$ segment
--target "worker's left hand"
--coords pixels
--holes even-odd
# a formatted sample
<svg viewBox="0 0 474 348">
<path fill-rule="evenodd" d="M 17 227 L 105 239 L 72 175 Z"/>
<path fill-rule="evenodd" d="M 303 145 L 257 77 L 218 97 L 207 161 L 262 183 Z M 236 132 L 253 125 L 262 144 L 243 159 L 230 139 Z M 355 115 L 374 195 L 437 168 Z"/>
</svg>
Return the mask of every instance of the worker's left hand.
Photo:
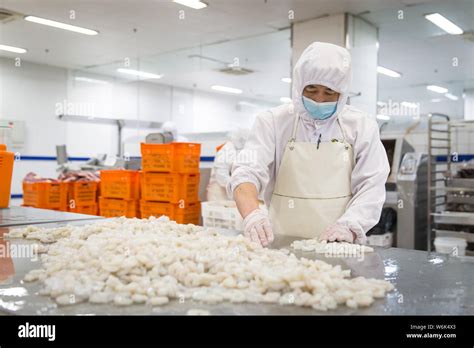
<svg viewBox="0 0 474 348">
<path fill-rule="evenodd" d="M 268 213 L 260 209 L 256 209 L 243 219 L 244 235 L 245 236 L 250 239 L 254 242 L 259 244 L 264 247 L 266 247 L 274 241 L 274 237 L 270 221 L 268 217 Z"/>
<path fill-rule="evenodd" d="M 339 223 L 335 223 L 327 228 L 319 237 L 320 240 L 325 240 L 329 242 L 335 242 L 333 241 L 341 242 L 345 241 L 346 242 L 353 243 L 356 238 L 356 234 L 350 230 L 348 226 Z"/>
</svg>

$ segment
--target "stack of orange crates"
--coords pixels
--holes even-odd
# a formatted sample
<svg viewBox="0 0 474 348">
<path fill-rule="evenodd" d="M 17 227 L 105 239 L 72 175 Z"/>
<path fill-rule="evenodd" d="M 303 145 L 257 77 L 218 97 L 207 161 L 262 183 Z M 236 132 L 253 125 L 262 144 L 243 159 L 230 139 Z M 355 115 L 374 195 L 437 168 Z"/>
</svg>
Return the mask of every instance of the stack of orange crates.
<svg viewBox="0 0 474 348">
<path fill-rule="evenodd" d="M 68 187 L 68 183 L 60 182 L 43 181 L 31 182 L 24 181 L 22 185 L 23 187 L 23 206 L 35 207 L 45 209 L 67 211 Z"/>
<path fill-rule="evenodd" d="M 98 187 L 98 182 L 94 181 L 78 181 L 74 182 L 68 183 L 69 187 L 68 192 L 68 207 L 70 212 L 92 215 L 98 215 L 97 195 Z"/>
<path fill-rule="evenodd" d="M 100 215 L 106 217 L 116 217 L 125 216 L 129 218 L 140 217 L 140 207 L 139 203 L 140 195 L 140 189 L 139 172 L 130 170 L 101 170 L 101 178 L 99 204 Z"/>
<path fill-rule="evenodd" d="M 198 195 L 199 191 L 199 181 L 200 143 L 182 143 L 156 144 L 141 144 L 142 164 L 141 182 L 142 198 L 140 202 L 141 218 L 165 215 L 179 223 L 184 224 L 190 223 L 199 224 L 201 212 L 201 206 Z"/>
</svg>

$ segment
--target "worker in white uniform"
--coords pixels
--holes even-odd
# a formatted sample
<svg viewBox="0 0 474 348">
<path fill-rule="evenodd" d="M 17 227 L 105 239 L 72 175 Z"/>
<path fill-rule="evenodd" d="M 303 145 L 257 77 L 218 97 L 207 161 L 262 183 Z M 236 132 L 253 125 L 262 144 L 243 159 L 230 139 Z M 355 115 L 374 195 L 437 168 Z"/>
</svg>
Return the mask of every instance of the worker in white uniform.
<svg viewBox="0 0 474 348">
<path fill-rule="evenodd" d="M 173 137 L 173 142 L 188 142 L 188 140 L 187 138 L 183 136 L 178 134 L 178 131 L 176 125 L 171 121 L 168 121 L 164 122 L 161 128 L 161 131 L 164 132 L 171 133 Z"/>
<path fill-rule="evenodd" d="M 244 160 L 237 159 L 233 166 L 231 181 L 228 187 L 244 220 L 244 235 L 264 246 L 269 245 L 277 234 L 331 241 L 341 241 L 363 244 L 366 239 L 366 232 L 378 222 L 385 199 L 385 185 L 389 172 L 388 158 L 380 139 L 376 121 L 367 114 L 347 104 L 351 71 L 350 53 L 344 48 L 329 43 L 315 42 L 305 49 L 294 68 L 292 93 L 292 102 L 274 108 L 257 116 L 246 145 L 240 154 Z M 263 199 L 269 208 L 269 214 L 259 208 L 259 199 Z"/>
<path fill-rule="evenodd" d="M 232 196 L 229 197 L 226 188 L 231 180 L 231 170 L 233 162 L 236 160 L 238 154 L 243 148 L 249 133 L 248 129 L 240 128 L 228 133 L 229 140 L 220 148 L 216 154 L 207 189 L 207 200 L 210 201 L 231 200 Z"/>
</svg>

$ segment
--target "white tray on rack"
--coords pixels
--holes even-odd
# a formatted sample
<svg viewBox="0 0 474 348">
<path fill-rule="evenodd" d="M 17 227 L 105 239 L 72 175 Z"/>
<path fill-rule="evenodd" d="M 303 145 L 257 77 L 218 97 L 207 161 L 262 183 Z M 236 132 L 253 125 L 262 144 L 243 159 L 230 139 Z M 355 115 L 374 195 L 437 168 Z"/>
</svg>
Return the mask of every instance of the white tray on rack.
<svg viewBox="0 0 474 348">
<path fill-rule="evenodd" d="M 443 212 L 435 213 L 431 213 L 434 218 L 434 222 L 438 224 L 442 224 L 465 225 L 474 225 L 474 213 L 464 212 L 445 211 Z"/>
</svg>

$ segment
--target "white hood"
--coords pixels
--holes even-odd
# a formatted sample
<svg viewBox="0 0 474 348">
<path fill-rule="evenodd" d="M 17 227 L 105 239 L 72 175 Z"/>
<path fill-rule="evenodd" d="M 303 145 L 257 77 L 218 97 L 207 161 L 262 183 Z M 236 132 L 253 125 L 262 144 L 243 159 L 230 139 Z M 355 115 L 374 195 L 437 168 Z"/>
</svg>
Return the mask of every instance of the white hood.
<svg viewBox="0 0 474 348">
<path fill-rule="evenodd" d="M 314 42 L 306 48 L 296 63 L 293 74 L 292 100 L 296 112 L 303 116 L 310 118 L 302 102 L 302 94 L 304 89 L 307 85 L 316 84 L 323 85 L 330 88 L 335 91 L 340 93 L 336 111 L 334 116 L 338 114 L 347 103 L 348 94 L 351 78 L 351 59 L 350 54 L 347 49 L 333 44 L 318 42 Z"/>
<path fill-rule="evenodd" d="M 172 134 L 173 136 L 173 141 L 177 141 L 178 135 L 177 128 L 174 123 L 170 121 L 167 121 L 162 124 L 161 129 L 162 132 L 168 132 Z"/>
<path fill-rule="evenodd" d="M 228 133 L 228 136 L 230 140 L 237 150 L 241 150 L 243 148 L 248 137 L 250 132 L 248 129 L 240 128 L 238 128 Z"/>
</svg>

